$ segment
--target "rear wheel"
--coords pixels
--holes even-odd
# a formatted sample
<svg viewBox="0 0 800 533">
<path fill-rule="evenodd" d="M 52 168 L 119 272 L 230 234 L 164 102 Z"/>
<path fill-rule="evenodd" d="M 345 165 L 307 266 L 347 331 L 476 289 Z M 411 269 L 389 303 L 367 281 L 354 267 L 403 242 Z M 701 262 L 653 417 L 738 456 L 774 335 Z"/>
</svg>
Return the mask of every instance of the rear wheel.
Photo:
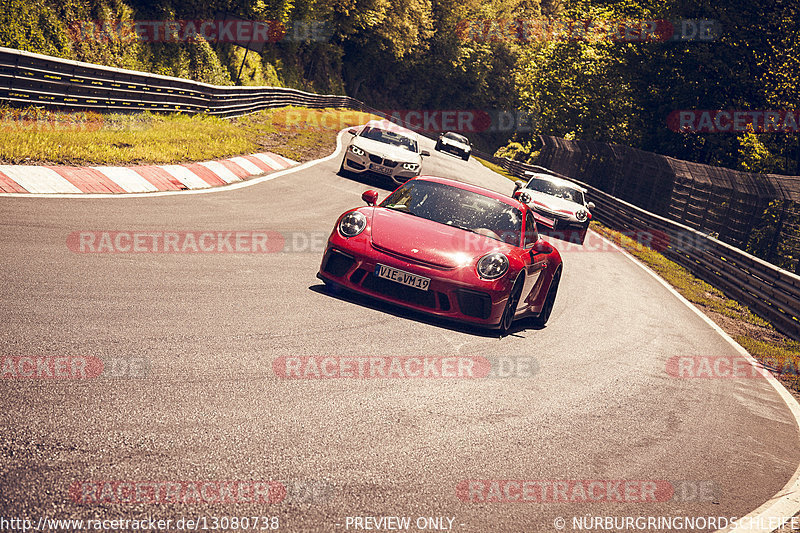
<svg viewBox="0 0 800 533">
<path fill-rule="evenodd" d="M 509 295 L 506 306 L 503 312 L 499 326 L 501 335 L 506 335 L 510 329 L 513 322 L 516 311 L 521 295 L 524 283 L 524 276 L 519 276 L 512 289 Z"/>
<path fill-rule="evenodd" d="M 470 156 L 470 154 L 469 153 L 465 153 L 462 157 L 462 158 L 464 161 L 468 161 Z"/>
<path fill-rule="evenodd" d="M 538 326 L 544 326 L 547 322 L 552 312 L 560 281 L 561 273 L 560 267 L 555 274 L 548 290 L 544 305 L 538 317 L 534 318 L 534 323 Z"/>
<path fill-rule="evenodd" d="M 438 140 L 435 146 L 435 150 L 440 151 L 442 147 L 441 141 L 440 143 Z"/>
</svg>

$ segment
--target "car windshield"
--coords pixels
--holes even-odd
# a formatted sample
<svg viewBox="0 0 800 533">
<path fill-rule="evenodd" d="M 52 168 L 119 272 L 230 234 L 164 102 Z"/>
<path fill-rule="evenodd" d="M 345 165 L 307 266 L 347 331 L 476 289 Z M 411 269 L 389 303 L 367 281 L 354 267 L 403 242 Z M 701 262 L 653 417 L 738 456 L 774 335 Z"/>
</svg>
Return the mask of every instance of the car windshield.
<svg viewBox="0 0 800 533">
<path fill-rule="evenodd" d="M 391 131 L 375 127 L 367 127 L 361 132 L 360 136 L 365 138 L 400 147 L 413 152 L 418 152 L 417 143 L 414 139 L 408 137 L 399 132 Z"/>
<path fill-rule="evenodd" d="M 469 144 L 469 142 L 465 137 L 455 133 L 449 132 L 444 135 L 445 139 L 446 138 L 460 142 L 464 144 Z"/>
<path fill-rule="evenodd" d="M 560 198 L 583 205 L 584 203 L 584 197 L 582 191 L 568 186 L 556 184 L 549 180 L 540 178 L 533 178 L 527 183 L 526 188 Z"/>
<path fill-rule="evenodd" d="M 519 246 L 521 240 L 522 214 L 520 210 L 499 200 L 493 199 L 478 193 L 439 183 L 420 180 L 413 180 L 408 182 L 385 199 L 381 207 L 404 212 L 443 224 L 455 227 L 489 237 L 496 240 Z"/>
</svg>

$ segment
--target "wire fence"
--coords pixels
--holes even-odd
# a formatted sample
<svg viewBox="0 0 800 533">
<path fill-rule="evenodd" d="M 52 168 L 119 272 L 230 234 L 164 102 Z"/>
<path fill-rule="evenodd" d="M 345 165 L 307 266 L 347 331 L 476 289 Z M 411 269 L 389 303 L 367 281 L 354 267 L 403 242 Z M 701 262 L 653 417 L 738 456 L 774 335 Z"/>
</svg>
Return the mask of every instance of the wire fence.
<svg viewBox="0 0 800 533">
<path fill-rule="evenodd" d="M 588 141 L 576 141 L 542 136 L 543 146 L 537 163 L 561 173 L 581 180 L 615 197 L 713 236 L 724 242 L 749 251 L 762 258 L 794 272 L 798 271 L 800 260 L 800 177 L 751 173 L 685 161 L 624 146 Z"/>
</svg>

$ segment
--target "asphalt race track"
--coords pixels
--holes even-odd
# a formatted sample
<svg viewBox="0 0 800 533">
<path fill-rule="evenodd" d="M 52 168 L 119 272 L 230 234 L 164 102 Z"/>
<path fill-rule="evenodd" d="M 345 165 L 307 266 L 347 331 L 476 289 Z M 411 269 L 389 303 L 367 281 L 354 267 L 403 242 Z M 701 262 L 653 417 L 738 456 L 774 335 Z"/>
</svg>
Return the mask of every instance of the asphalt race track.
<svg viewBox="0 0 800 533">
<path fill-rule="evenodd" d="M 88 357 L 128 364 L 114 379 L 0 379 L 0 487 L 3 517 L 109 519 L 147 517 L 172 520 L 220 517 L 279 517 L 279 531 L 358 531 L 371 524 L 354 517 L 411 516 L 411 531 L 509 532 L 556 531 L 555 519 L 587 516 L 743 517 L 776 495 L 800 464 L 797 423 L 782 399 L 764 378 L 678 379 L 666 371 L 673 356 L 739 356 L 732 346 L 643 269 L 610 246 L 563 247 L 564 274 L 550 323 L 538 331 L 523 321 L 508 338 L 443 322 L 355 296 L 330 294 L 316 277 L 324 241 L 341 211 L 360 205 L 363 190 L 376 187 L 384 198 L 389 184 L 338 177 L 340 156 L 250 187 L 210 193 L 128 198 L 0 198 L 2 259 L 0 356 Z M 272 370 L 276 358 L 303 356 L 470 356 L 531 363 L 531 373 L 504 378 L 458 379 L 283 379 Z M 70 233 L 86 231 L 270 231 L 283 236 L 285 248 L 281 253 L 75 253 L 66 246 Z M 287 491 L 268 503 L 210 497 L 203 502 L 132 500 L 97 492 L 93 501 L 84 488 L 124 483 L 196 482 L 277 481 Z M 535 502 L 481 501 L 456 490 L 466 480 L 602 481 L 607 497 Z M 422 172 L 460 179 L 511 193 L 513 184 L 476 163 L 433 151 Z M 644 503 L 631 494 L 622 502 L 607 490 L 609 480 L 670 485 L 674 492 Z"/>
</svg>

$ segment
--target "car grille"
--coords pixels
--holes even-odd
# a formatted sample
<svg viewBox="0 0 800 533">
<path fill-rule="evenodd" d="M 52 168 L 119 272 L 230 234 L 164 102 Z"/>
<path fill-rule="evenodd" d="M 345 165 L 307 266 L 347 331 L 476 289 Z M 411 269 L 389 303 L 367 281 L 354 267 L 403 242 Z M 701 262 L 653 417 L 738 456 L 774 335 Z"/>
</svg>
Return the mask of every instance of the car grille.
<svg viewBox="0 0 800 533">
<path fill-rule="evenodd" d="M 360 285 L 365 289 L 410 304 L 446 312 L 451 310 L 451 302 L 446 294 L 438 291 L 424 291 L 377 277 L 374 273 L 362 268 L 357 268 L 349 277 L 349 281 L 356 285 Z M 353 259 L 333 249 L 323 270 L 338 277 L 345 275 L 353 264 Z"/>
<path fill-rule="evenodd" d="M 397 166 L 399 162 L 395 161 L 381 158 L 381 157 L 370 153 L 369 157 L 370 161 L 377 164 L 381 164 L 388 167 L 393 168 Z"/>
<path fill-rule="evenodd" d="M 368 273 L 362 283 L 362 286 L 368 290 L 383 294 L 391 298 L 417 305 L 434 309 L 436 308 L 435 291 L 425 291 L 397 283 L 375 276 L 374 273 Z"/>
<path fill-rule="evenodd" d="M 459 289 L 457 292 L 457 297 L 459 308 L 464 315 L 471 316 L 483 319 L 488 318 L 491 310 L 491 297 L 487 294 L 482 292 L 465 289 Z"/>
<path fill-rule="evenodd" d="M 336 277 L 340 277 L 345 275 L 355 262 L 353 258 L 342 253 L 336 250 L 331 250 L 324 265 L 323 270 L 329 274 Z"/>
</svg>

